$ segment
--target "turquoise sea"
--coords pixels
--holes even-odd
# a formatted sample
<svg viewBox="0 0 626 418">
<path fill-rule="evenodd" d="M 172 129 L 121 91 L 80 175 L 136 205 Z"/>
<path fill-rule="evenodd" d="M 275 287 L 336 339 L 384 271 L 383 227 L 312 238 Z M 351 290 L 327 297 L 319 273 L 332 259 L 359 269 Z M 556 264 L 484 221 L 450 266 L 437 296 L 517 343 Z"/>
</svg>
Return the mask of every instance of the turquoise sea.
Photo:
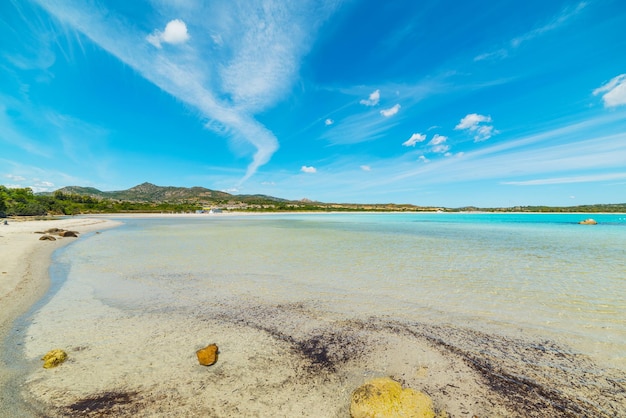
<svg viewBox="0 0 626 418">
<path fill-rule="evenodd" d="M 229 326 L 258 330 L 312 353 L 314 362 L 347 362 L 353 353 L 350 341 L 367 340 L 369 333 L 393 330 L 427 340 L 472 365 L 507 396 L 514 385 L 518 400 L 533 391 L 532 416 L 541 416 L 545 404 L 577 416 L 625 416 L 619 408 L 626 396 L 626 214 L 360 213 L 330 214 L 203 215 L 153 218 L 119 218 L 123 226 L 86 236 L 56 252 L 51 270 L 52 285 L 49 294 L 17 325 L 22 331 L 12 337 L 26 340 L 26 349 L 38 340 L 51 341 L 68 326 L 98 336 L 89 346 L 112 344 L 119 326 L 105 321 L 112 314 L 121 322 L 140 317 L 142 333 L 154 323 L 156 345 L 170 334 L 178 341 L 186 338 L 162 325 L 171 320 L 174 328 L 183 321 L 212 317 Z M 592 216 L 599 225 L 578 225 L 579 221 Z M 359 324 L 353 333 L 349 324 Z M 335 352 L 321 346 L 327 343 Z M 32 356 L 41 350 L 35 346 Z"/>
<path fill-rule="evenodd" d="M 467 326 L 481 330 L 513 334 L 525 333 L 558 341 L 605 364 L 626 370 L 626 214 L 593 214 L 599 225 L 581 225 L 577 222 L 592 215 L 556 214 L 427 213 L 421 214 L 286 214 L 229 217 L 205 215 L 186 219 L 123 219 L 125 225 L 69 247 L 57 256 L 57 261 L 77 271 L 89 273 L 96 297 L 115 307 L 172 309 L 206 303 L 223 298 L 235 298 L 261 304 L 306 303 L 324 312 L 363 316 L 371 315 Z"/>
</svg>

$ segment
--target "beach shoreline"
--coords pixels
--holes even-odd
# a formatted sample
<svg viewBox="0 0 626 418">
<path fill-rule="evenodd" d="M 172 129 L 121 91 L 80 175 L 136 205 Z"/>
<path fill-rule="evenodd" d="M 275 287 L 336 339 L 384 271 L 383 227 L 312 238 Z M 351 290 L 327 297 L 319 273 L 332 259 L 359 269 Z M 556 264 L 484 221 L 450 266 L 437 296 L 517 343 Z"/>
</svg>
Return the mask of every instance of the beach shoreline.
<svg viewBox="0 0 626 418">
<path fill-rule="evenodd" d="M 608 411 L 618 403 L 608 398 L 595 410 L 584 411 L 596 405 L 578 400 L 578 392 L 567 393 L 557 384 L 574 382 L 587 375 L 561 375 L 562 381 L 551 380 L 552 371 L 578 367 L 591 370 L 595 367 L 580 356 L 570 355 L 560 347 L 539 341 L 519 340 L 448 325 L 398 321 L 384 316 L 359 318 L 339 315 L 308 301 L 273 305 L 251 300 L 209 298 L 204 304 L 191 305 L 190 310 L 155 305 L 153 312 L 121 311 L 92 298 L 87 286 L 69 282 L 65 289 L 72 298 L 61 296 L 46 306 L 47 311 L 29 331 L 25 352 L 28 361 L 35 365 L 42 353 L 59 345 L 68 351 L 71 359 L 56 370 L 34 369 L 19 390 L 32 416 L 66 416 L 72 412 L 86 416 L 166 416 L 174 410 L 189 416 L 307 416 L 314 410 L 321 417 L 348 416 L 349 394 L 369 378 L 389 376 L 414 389 L 423 390 L 432 397 L 438 410 L 445 410 L 452 416 L 541 416 L 548 411 L 582 411 L 578 416 L 611 416 Z M 11 298 L 14 318 L 24 313 L 47 293 L 52 252 L 77 238 L 63 238 L 54 242 L 40 241 L 34 231 L 59 228 L 90 232 L 119 224 L 112 219 L 137 218 L 178 218 L 226 217 L 246 214 L 149 214 L 105 215 L 17 224 L 12 235 L 0 225 L 0 243 L 15 242 L 15 253 L 0 260 L 14 260 L 22 276 L 9 292 L 2 292 L 0 302 Z M 214 341 L 220 346 L 220 361 L 209 368 L 198 366 L 194 350 Z M 13 320 L 2 311 L 2 339 L 6 338 Z M 80 302 L 69 317 L 64 316 L 67 300 Z M 0 377 L 2 397 L 10 377 L 4 369 Z M 607 387 L 599 386 L 585 396 L 592 400 Z M 613 399 L 624 399 L 624 392 L 616 391 Z M 501 358 L 489 355 L 489 351 L 507 354 Z M 524 365 L 536 365 L 534 371 Z"/>
<path fill-rule="evenodd" d="M 24 314 L 39 300 L 46 294 L 50 284 L 49 273 L 52 255 L 55 251 L 79 238 L 69 237 L 55 237 L 56 241 L 40 241 L 41 234 L 35 233 L 54 228 L 76 231 L 81 234 L 116 226 L 120 223 L 104 219 L 91 219 L 87 217 L 55 218 L 47 220 L 31 220 L 27 218 L 6 218 L 7 224 L 0 223 L 0 341 L 5 341 L 14 321 L 20 316 Z M 3 398 L 7 393 L 6 386 L 14 376 L 7 364 L 0 364 L 0 405 L 6 405 L 11 403 Z"/>
</svg>

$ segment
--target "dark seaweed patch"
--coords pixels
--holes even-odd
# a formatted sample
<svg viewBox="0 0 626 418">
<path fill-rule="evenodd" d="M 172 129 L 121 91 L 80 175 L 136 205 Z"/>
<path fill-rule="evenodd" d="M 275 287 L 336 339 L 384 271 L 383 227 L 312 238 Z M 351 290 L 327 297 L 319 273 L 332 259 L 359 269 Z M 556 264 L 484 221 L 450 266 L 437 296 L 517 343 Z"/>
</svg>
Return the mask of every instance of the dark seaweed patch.
<svg viewBox="0 0 626 418">
<path fill-rule="evenodd" d="M 626 416 L 616 405 L 621 404 L 626 397 L 626 389 L 607 376 L 603 379 L 590 370 L 595 369 L 590 359 L 574 353 L 550 341 L 528 342 L 500 336 L 484 334 L 478 331 L 459 328 L 449 329 L 445 327 L 413 324 L 386 323 L 381 327 L 392 329 L 396 332 L 407 332 L 419 338 L 426 338 L 434 347 L 439 347 L 464 359 L 467 364 L 479 372 L 488 386 L 509 401 L 509 406 L 523 417 L 542 417 L 549 416 L 603 418 Z"/>
<path fill-rule="evenodd" d="M 357 338 L 353 335 L 343 332 L 326 332 L 326 333 L 315 335 L 303 340 L 293 342 L 295 350 L 309 360 L 314 368 L 322 368 L 332 372 L 336 371 L 337 364 L 340 364 L 360 356 L 364 350 L 364 344 Z"/>
<path fill-rule="evenodd" d="M 73 413 L 82 413 L 89 416 L 105 416 L 119 409 L 120 406 L 126 406 L 131 404 L 136 400 L 137 392 L 106 392 L 99 395 L 82 399 L 67 407 L 67 409 Z"/>
</svg>

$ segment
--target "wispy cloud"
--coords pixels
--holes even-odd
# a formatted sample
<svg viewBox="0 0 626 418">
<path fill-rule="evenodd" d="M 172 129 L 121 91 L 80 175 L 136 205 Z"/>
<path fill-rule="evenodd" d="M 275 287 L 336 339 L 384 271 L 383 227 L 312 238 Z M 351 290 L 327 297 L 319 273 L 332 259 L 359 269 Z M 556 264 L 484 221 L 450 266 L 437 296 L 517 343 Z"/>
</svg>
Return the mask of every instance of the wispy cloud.
<svg viewBox="0 0 626 418">
<path fill-rule="evenodd" d="M 514 181 L 502 182 L 502 184 L 524 186 L 553 185 L 554 184 L 583 183 L 626 179 L 626 172 L 622 172 L 620 173 L 613 173 L 565 177 L 547 178 L 522 181 Z"/>
<path fill-rule="evenodd" d="M 65 172 L 52 169 L 43 168 L 40 166 L 26 165 L 16 161 L 0 158 L 0 167 L 7 171 L 12 172 L 2 175 L 14 182 L 13 186 L 21 188 L 28 187 L 37 192 L 54 190 L 59 184 L 64 185 L 78 184 L 87 185 L 93 184 L 84 178 L 79 178 Z"/>
<path fill-rule="evenodd" d="M 302 1 L 286 6 L 281 2 L 267 1 L 261 7 L 235 2 L 222 3 L 211 13 L 194 13 L 183 5 L 153 4 L 163 8 L 155 11 L 166 18 L 175 17 L 180 20 L 170 20 L 164 31 L 153 31 L 151 35 L 141 31 L 111 10 L 85 2 L 70 0 L 51 3 L 43 0 L 35 0 L 45 9 L 66 25 L 81 33 L 164 91 L 181 101 L 197 109 L 211 122 L 206 125 L 223 135 L 252 144 L 257 149 L 241 183 L 254 174 L 259 167 L 267 163 L 279 146 L 276 136 L 253 117 L 256 113 L 270 108 L 290 90 L 297 76 L 300 59 L 309 50 L 313 34 L 333 9 L 332 5 Z M 153 48 L 164 43 L 185 43 L 185 48 Z M 221 45 L 215 43 L 216 36 L 222 41 Z"/>
<path fill-rule="evenodd" d="M 325 125 L 328 126 L 332 125 L 334 124 L 334 120 L 329 118 L 327 118 L 324 122 Z"/>
<path fill-rule="evenodd" d="M 587 2 L 580 2 L 574 7 L 567 7 L 563 10 L 549 22 L 534 29 L 522 35 L 515 38 L 511 41 L 511 46 L 516 48 L 525 42 L 536 38 L 548 32 L 552 31 L 561 27 L 572 18 L 577 15 L 587 6 Z"/>
<path fill-rule="evenodd" d="M 613 107 L 626 104 L 626 74 L 622 74 L 615 77 L 608 82 L 593 91 L 593 94 L 596 95 L 604 93 L 602 97 L 605 107 Z"/>
<path fill-rule="evenodd" d="M 309 174 L 316 173 L 317 171 L 317 169 L 315 167 L 311 166 L 302 166 L 300 171 L 306 173 L 311 173 Z"/>
<path fill-rule="evenodd" d="M 398 125 L 394 120 L 390 120 L 386 118 L 381 118 L 375 110 L 368 110 L 370 111 L 356 113 L 336 122 L 331 129 L 326 130 L 320 137 L 335 145 L 354 144 L 378 139 L 384 137 L 389 130 Z"/>
<path fill-rule="evenodd" d="M 360 167 L 362 171 L 370 172 L 371 171 L 371 167 L 368 165 L 361 165 Z"/>
<path fill-rule="evenodd" d="M 26 179 L 25 177 L 18 175 L 9 174 L 5 175 L 5 177 L 12 181 L 21 182 L 21 181 L 25 181 Z"/>
<path fill-rule="evenodd" d="M 396 104 L 390 108 L 381 110 L 380 113 L 383 116 L 387 118 L 395 115 L 398 113 L 401 107 L 401 105 L 400 104 Z"/>
<path fill-rule="evenodd" d="M 475 57 L 474 61 L 502 59 L 507 58 L 510 54 L 511 50 L 518 48 L 524 43 L 530 41 L 562 27 L 581 12 L 587 6 L 587 2 L 579 2 L 575 7 L 565 7 L 555 16 L 547 22 L 523 34 L 512 39 L 506 46 L 497 49 L 493 51 L 480 54 Z"/>
</svg>

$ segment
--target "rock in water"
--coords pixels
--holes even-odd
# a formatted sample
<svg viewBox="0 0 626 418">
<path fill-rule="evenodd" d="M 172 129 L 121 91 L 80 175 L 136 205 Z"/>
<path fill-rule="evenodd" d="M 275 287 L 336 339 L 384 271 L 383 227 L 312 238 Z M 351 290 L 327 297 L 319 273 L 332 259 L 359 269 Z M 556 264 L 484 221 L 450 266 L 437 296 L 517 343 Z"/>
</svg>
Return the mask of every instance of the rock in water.
<svg viewBox="0 0 626 418">
<path fill-rule="evenodd" d="M 433 408 L 433 403 L 429 396 L 421 392 L 409 388 L 403 389 L 401 384 L 389 378 L 385 377 L 371 380 L 358 388 L 353 392 L 350 409 L 351 418 L 405 417 L 420 418 L 434 418 L 437 416 Z"/>
<path fill-rule="evenodd" d="M 579 222 L 579 224 L 584 225 L 596 225 L 597 223 L 598 222 L 591 218 L 589 218 Z"/>
<path fill-rule="evenodd" d="M 218 348 L 216 344 L 211 344 L 206 347 L 197 351 L 196 353 L 200 364 L 206 366 L 210 366 L 216 363 L 218 358 Z"/>
<path fill-rule="evenodd" d="M 44 361 L 43 367 L 47 369 L 55 367 L 59 365 L 64 362 L 67 358 L 67 353 L 60 349 L 53 349 L 47 353 L 40 359 Z"/>
<path fill-rule="evenodd" d="M 44 240 L 55 241 L 56 239 L 56 238 L 50 235 L 44 235 L 40 237 L 39 240 Z"/>
</svg>

